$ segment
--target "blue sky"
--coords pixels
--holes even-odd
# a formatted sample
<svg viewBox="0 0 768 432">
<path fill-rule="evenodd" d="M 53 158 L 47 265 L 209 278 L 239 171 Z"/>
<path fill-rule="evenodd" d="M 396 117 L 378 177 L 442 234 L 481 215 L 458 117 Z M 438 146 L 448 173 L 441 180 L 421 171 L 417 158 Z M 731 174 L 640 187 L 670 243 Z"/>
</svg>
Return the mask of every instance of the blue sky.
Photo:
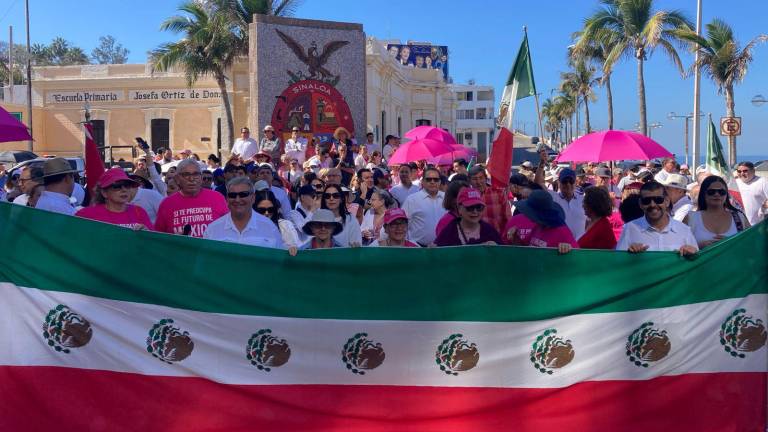
<svg viewBox="0 0 768 432">
<path fill-rule="evenodd" d="M 559 81 L 559 72 L 566 69 L 565 52 L 571 33 L 579 28 L 583 19 L 598 6 L 596 0 L 555 0 L 535 2 L 526 1 L 392 0 L 386 2 L 365 0 L 305 0 L 298 9 L 297 17 L 362 23 L 366 34 L 374 37 L 426 41 L 449 46 L 451 75 L 458 84 L 473 78 L 478 84 L 495 85 L 498 98 L 522 37 L 522 27 L 527 24 L 538 92 L 546 98 Z M 75 2 L 63 2 L 59 0 L 30 0 L 32 42 L 48 42 L 56 36 L 62 36 L 89 52 L 97 43 L 99 35 L 111 34 L 131 50 L 129 62 L 146 62 L 146 52 L 163 42 L 173 40 L 174 35 L 157 31 L 163 19 L 175 13 L 179 2 L 172 0 L 79 0 Z M 653 137 L 675 153 L 683 153 L 683 122 L 667 119 L 667 112 L 688 113 L 692 111 L 693 79 L 682 79 L 665 55 L 659 51 L 647 61 L 645 72 L 649 122 L 660 122 L 664 127 L 653 130 Z M 768 43 L 755 49 L 755 59 L 744 82 L 736 88 L 736 111 L 743 119 L 743 134 L 738 140 L 739 155 L 768 155 L 768 104 L 757 108 L 749 102 L 756 93 L 768 96 Z M 716 17 L 727 20 L 734 28 L 738 39 L 744 43 L 761 32 L 768 32 L 764 17 L 768 16 L 768 2 L 761 0 L 742 0 L 735 2 L 704 0 L 703 20 L 705 24 Z M 628 61 L 618 65 L 612 77 L 616 128 L 632 129 L 638 118 L 635 61 Z M 3 0 L 0 4 L 0 38 L 7 39 L 8 25 L 14 25 L 16 42 L 23 39 L 24 23 L 24 0 Z M 702 79 L 702 110 L 717 119 L 725 113 L 724 100 L 707 78 Z M 516 117 L 532 133 L 536 116 L 533 97 L 519 102 Z M 604 128 L 607 124 L 604 91 L 599 89 L 597 102 L 590 106 L 593 128 Z M 657 0 L 657 8 L 684 10 L 694 20 L 696 0 Z M 693 57 L 683 52 L 683 64 L 690 65 Z M 707 131 L 702 126 L 702 146 Z"/>
</svg>

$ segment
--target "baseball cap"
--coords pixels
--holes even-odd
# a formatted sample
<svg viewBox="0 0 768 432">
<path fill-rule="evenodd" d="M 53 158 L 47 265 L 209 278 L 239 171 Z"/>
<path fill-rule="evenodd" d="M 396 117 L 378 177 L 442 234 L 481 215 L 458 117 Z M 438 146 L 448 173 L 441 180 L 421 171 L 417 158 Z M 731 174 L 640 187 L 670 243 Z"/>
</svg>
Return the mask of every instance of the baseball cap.
<svg viewBox="0 0 768 432">
<path fill-rule="evenodd" d="M 301 130 L 297 127 L 295 126 L 290 130 L 295 131 L 299 131 Z"/>
<path fill-rule="evenodd" d="M 669 174 L 665 180 L 661 182 L 664 186 L 680 189 L 686 190 L 688 183 L 687 179 L 683 176 L 678 174 Z"/>
<path fill-rule="evenodd" d="M 469 187 L 462 189 L 458 196 L 457 201 L 459 205 L 466 207 L 475 205 L 480 204 L 484 204 L 481 193 L 476 189 Z"/>
<path fill-rule="evenodd" d="M 254 190 L 257 191 L 269 190 L 270 186 L 267 182 L 263 180 L 258 180 L 254 185 Z"/>
<path fill-rule="evenodd" d="M 567 178 L 571 178 L 575 180 L 576 176 L 576 174 L 574 170 L 570 168 L 565 168 L 560 171 L 558 178 L 559 181 L 562 181 Z"/>
<path fill-rule="evenodd" d="M 266 131 L 274 131 L 274 128 L 270 125 L 266 125 L 263 130 Z"/>
<path fill-rule="evenodd" d="M 403 209 L 399 208 L 391 208 L 386 211 L 384 217 L 384 223 L 385 225 L 389 224 L 394 221 L 400 219 L 404 219 L 408 222 L 408 218 L 406 213 Z"/>
<path fill-rule="evenodd" d="M 124 170 L 116 167 L 105 171 L 99 179 L 98 184 L 101 188 L 109 188 L 112 184 L 123 181 L 139 184 L 136 181 L 128 177 Z"/>
<path fill-rule="evenodd" d="M 523 167 L 528 168 L 532 168 L 533 165 L 532 164 L 530 161 L 525 161 L 520 165 Z"/>
</svg>

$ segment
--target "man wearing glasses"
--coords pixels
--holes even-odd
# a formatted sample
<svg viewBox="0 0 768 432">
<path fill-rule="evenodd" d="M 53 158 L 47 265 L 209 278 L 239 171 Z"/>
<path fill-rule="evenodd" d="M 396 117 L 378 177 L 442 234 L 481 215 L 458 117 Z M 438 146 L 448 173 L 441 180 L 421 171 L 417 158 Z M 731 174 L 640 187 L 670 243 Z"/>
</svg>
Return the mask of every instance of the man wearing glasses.
<svg viewBox="0 0 768 432">
<path fill-rule="evenodd" d="M 19 186 L 22 194 L 16 197 L 12 202 L 15 204 L 26 206 L 32 191 L 37 185 L 41 184 L 43 173 L 42 167 L 36 166 L 34 167 L 29 165 L 22 168 L 18 181 Z"/>
<path fill-rule="evenodd" d="M 232 150 L 232 154 L 240 157 L 245 162 L 251 160 L 258 150 L 258 143 L 254 139 L 250 138 L 250 131 L 246 126 L 241 129 L 241 137 L 235 140 Z"/>
<path fill-rule="evenodd" d="M 402 207 L 409 219 L 408 238 L 425 247 L 434 242 L 436 235 L 435 230 L 438 222 L 447 211 L 443 208 L 444 193 L 439 190 L 440 184 L 440 174 L 437 168 L 426 168 L 421 182 L 422 190 L 408 197 Z"/>
<path fill-rule="evenodd" d="M 670 217 L 669 212 L 671 204 L 666 190 L 663 185 L 654 180 L 643 185 L 640 190 L 640 206 L 644 213 L 644 217 L 639 218 L 624 225 L 622 233 L 615 250 L 628 251 L 632 253 L 638 253 L 646 251 L 678 251 L 681 256 L 687 256 L 695 254 L 698 250 L 697 242 L 688 226 Z"/>
<path fill-rule="evenodd" d="M 738 165 L 737 169 L 738 177 L 736 181 L 744 206 L 745 213 L 750 224 L 755 225 L 768 215 L 768 180 L 762 177 L 756 176 L 754 164 L 750 162 L 743 162 Z"/>
<path fill-rule="evenodd" d="M 208 225 L 228 212 L 227 203 L 222 195 L 210 189 L 203 188 L 202 181 L 202 174 L 199 164 L 193 159 L 185 159 L 178 164 L 175 179 L 180 189 L 178 193 L 166 197 L 161 203 L 158 209 L 155 227 L 157 231 L 175 234 L 189 235 L 195 237 L 203 237 Z"/>
<path fill-rule="evenodd" d="M 571 231 L 574 238 L 578 240 L 585 232 L 587 219 L 583 207 L 583 195 L 576 193 L 576 172 L 570 168 L 563 168 L 558 175 L 559 187 L 559 192 L 549 191 L 552 196 L 554 202 L 560 205 L 564 211 L 566 224 Z M 546 189 L 546 185 L 544 180 L 542 164 L 540 164 L 536 174 L 536 182 Z"/>
<path fill-rule="evenodd" d="M 253 206 L 255 199 L 253 182 L 246 177 L 235 177 L 226 184 L 227 192 L 226 199 L 229 212 L 209 225 L 203 236 L 207 239 L 265 247 L 283 249 L 283 243 L 280 232 L 275 224 L 268 218 L 254 211 Z"/>
</svg>

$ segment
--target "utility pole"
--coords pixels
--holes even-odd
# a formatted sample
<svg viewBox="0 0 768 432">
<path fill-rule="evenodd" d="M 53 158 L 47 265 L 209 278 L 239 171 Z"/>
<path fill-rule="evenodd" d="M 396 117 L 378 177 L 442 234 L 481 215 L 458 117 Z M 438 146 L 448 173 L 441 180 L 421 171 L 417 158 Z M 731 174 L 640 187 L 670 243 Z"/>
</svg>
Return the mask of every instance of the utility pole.
<svg viewBox="0 0 768 432">
<path fill-rule="evenodd" d="M 13 26 L 9 26 L 9 48 L 8 57 L 9 79 L 9 88 L 8 93 L 9 99 L 7 100 L 11 103 L 14 103 L 13 90 L 14 81 L 13 76 Z"/>
<path fill-rule="evenodd" d="M 25 0 L 26 29 L 27 59 L 27 118 L 30 137 L 33 137 L 32 108 L 32 93 L 31 70 L 30 26 L 29 21 L 29 0 Z M 31 153 L 33 150 L 33 141 L 31 138 L 28 142 L 28 149 Z"/>
<path fill-rule="evenodd" d="M 695 53 L 695 64 L 694 92 L 693 121 L 693 143 L 692 141 L 693 151 L 692 160 L 693 162 L 691 167 L 693 173 L 700 162 L 700 124 L 699 120 L 700 106 L 700 94 L 701 74 L 698 64 L 700 57 L 698 48 Z M 698 36 L 701 36 L 702 24 L 702 0 L 697 0 L 697 9 L 696 32 Z"/>
<path fill-rule="evenodd" d="M 670 112 L 667 117 L 671 120 L 678 119 L 684 119 L 685 123 L 684 134 L 684 142 L 685 160 L 685 164 L 690 166 L 689 161 L 689 147 L 688 143 L 689 129 L 689 120 L 694 118 L 694 122 L 696 118 L 704 115 L 699 113 L 699 116 L 695 116 L 693 113 L 686 115 L 678 115 L 674 112 Z"/>
</svg>

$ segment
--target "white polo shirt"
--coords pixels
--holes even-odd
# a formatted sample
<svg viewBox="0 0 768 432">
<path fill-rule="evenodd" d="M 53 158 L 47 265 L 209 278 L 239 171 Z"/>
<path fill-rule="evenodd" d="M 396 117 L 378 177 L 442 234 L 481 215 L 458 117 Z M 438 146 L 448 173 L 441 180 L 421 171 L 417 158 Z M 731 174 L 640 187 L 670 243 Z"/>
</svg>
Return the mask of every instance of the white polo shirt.
<svg viewBox="0 0 768 432">
<path fill-rule="evenodd" d="M 420 191 L 420 187 L 414 183 L 412 183 L 410 188 L 406 188 L 402 183 L 391 188 L 389 192 L 390 192 L 400 205 L 404 204 L 407 198 L 411 195 Z"/>
<path fill-rule="evenodd" d="M 688 214 L 693 209 L 693 205 L 692 201 L 689 196 L 685 195 L 678 200 L 672 207 L 672 215 L 673 219 L 682 222 Z"/>
<path fill-rule="evenodd" d="M 768 180 L 762 177 L 756 176 L 748 183 L 746 183 L 738 177 L 736 181 L 744 206 L 745 213 L 751 226 L 760 222 L 768 211 L 761 207 L 768 199 Z"/>
<path fill-rule="evenodd" d="M 632 243 L 638 243 L 649 246 L 648 251 L 676 251 L 685 245 L 693 246 L 698 251 L 698 244 L 690 228 L 686 225 L 674 219 L 670 218 L 667 226 L 660 230 L 657 230 L 648 223 L 644 216 L 625 224 L 621 235 L 615 250 L 627 251 Z"/>
<path fill-rule="evenodd" d="M 438 222 L 447 211 L 443 208 L 444 193 L 440 191 L 432 198 L 424 189 L 408 197 L 402 207 L 409 219 L 408 230 L 408 239 L 422 245 L 427 245 L 433 242 L 436 237 L 435 230 Z"/>
<path fill-rule="evenodd" d="M 307 139 L 300 136 L 296 140 L 289 138 L 285 143 L 285 152 L 290 158 L 297 159 L 299 166 L 300 166 L 304 163 L 306 158 L 305 154 L 307 146 Z"/>
<path fill-rule="evenodd" d="M 583 207 L 583 195 L 575 192 L 573 198 L 570 200 L 566 200 L 564 196 L 559 192 L 549 191 L 553 199 L 553 201 L 560 205 L 564 211 L 566 224 L 571 231 L 575 239 L 579 239 L 585 232 L 587 219 Z"/>
<path fill-rule="evenodd" d="M 70 215 L 74 215 L 76 210 L 72 205 L 70 201 L 70 197 L 60 193 L 48 191 L 43 191 L 35 207 L 43 210 Z"/>
<path fill-rule="evenodd" d="M 240 155 L 243 160 L 247 161 L 251 159 L 258 151 L 258 143 L 254 139 L 250 138 L 246 139 L 238 138 L 235 141 L 231 152 Z"/>
<path fill-rule="evenodd" d="M 207 229 L 204 233 L 203 238 L 262 247 L 281 249 L 283 248 L 283 241 L 278 227 L 268 218 L 259 214 L 252 210 L 251 218 L 242 232 L 237 229 L 234 224 L 231 217 L 231 213 L 226 214 L 208 225 Z"/>
</svg>

